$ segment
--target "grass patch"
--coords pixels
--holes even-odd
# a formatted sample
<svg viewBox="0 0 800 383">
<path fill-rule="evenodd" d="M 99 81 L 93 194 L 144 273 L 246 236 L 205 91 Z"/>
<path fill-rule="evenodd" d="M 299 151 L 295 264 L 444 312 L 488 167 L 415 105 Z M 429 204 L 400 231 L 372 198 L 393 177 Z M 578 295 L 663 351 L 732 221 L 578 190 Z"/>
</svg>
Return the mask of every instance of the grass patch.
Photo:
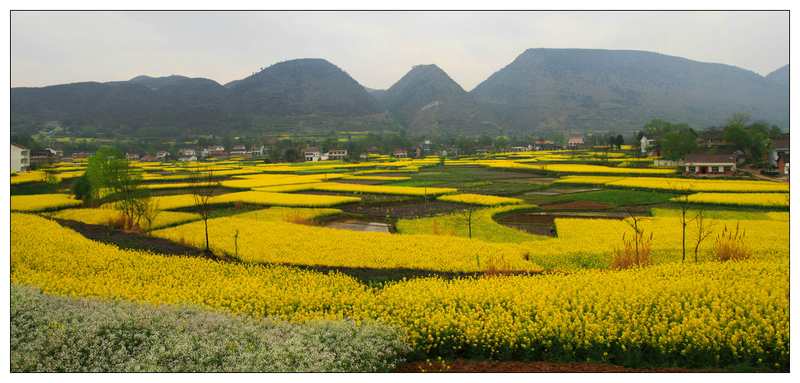
<svg viewBox="0 0 800 383">
<path fill-rule="evenodd" d="M 617 207 L 620 206 L 643 205 L 666 203 L 676 194 L 651 191 L 629 190 L 617 190 L 609 189 L 607 190 L 594 191 L 569 194 L 565 194 L 554 196 L 543 196 L 535 201 L 540 204 L 549 203 L 580 201 L 588 201 L 602 203 Z"/>
</svg>

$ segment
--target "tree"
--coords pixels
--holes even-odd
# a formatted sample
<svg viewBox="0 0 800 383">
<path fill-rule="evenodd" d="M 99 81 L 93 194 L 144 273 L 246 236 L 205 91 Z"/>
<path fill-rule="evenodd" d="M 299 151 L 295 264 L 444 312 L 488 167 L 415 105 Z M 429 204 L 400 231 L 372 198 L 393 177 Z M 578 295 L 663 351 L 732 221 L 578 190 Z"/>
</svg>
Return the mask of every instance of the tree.
<svg viewBox="0 0 800 383">
<path fill-rule="evenodd" d="M 83 201 L 84 204 L 87 204 L 91 202 L 91 185 L 89 179 L 85 173 L 77 178 L 72 187 L 72 192 L 76 199 Z"/>
<path fill-rule="evenodd" d="M 694 253 L 695 262 L 698 263 L 698 256 L 700 248 L 702 242 L 709 237 L 712 233 L 713 224 L 705 220 L 704 212 L 701 208 L 695 216 L 694 220 L 696 227 L 696 235 L 694 238 L 695 240 Z"/>
<path fill-rule="evenodd" d="M 770 129 L 768 125 L 762 122 L 757 122 L 747 125 L 748 117 L 745 115 L 737 114 L 730 119 L 724 130 L 724 138 L 729 142 L 738 150 L 743 152 L 748 162 L 754 164 L 758 165 L 762 164 L 770 144 Z"/>
<path fill-rule="evenodd" d="M 665 132 L 659 141 L 662 156 L 666 159 L 673 160 L 677 160 L 683 158 L 690 153 L 697 149 L 697 136 L 695 132 L 685 124 L 673 126 Z"/>
<path fill-rule="evenodd" d="M 89 185 L 88 201 L 92 203 L 98 200 L 105 191 L 111 187 L 115 177 L 122 173 L 120 168 L 127 167 L 127 162 L 119 151 L 110 147 L 100 147 L 97 152 L 88 159 L 85 175 L 87 178 Z"/>
<path fill-rule="evenodd" d="M 192 195 L 194 199 L 194 205 L 203 220 L 205 239 L 205 247 L 204 251 L 206 255 L 213 255 L 210 249 L 209 235 L 208 230 L 208 221 L 210 214 L 210 210 L 211 200 L 215 193 L 218 183 L 214 180 L 213 171 L 210 167 L 203 170 L 199 170 L 195 172 L 190 180 L 192 184 Z"/>
</svg>

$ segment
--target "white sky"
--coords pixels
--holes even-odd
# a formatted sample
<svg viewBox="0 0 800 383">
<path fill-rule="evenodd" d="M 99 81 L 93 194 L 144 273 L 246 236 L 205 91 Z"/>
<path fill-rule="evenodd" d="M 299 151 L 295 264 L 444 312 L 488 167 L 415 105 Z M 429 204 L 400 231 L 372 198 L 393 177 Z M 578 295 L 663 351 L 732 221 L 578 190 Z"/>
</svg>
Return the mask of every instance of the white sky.
<svg viewBox="0 0 800 383">
<path fill-rule="evenodd" d="M 647 50 L 707 62 L 731 64 L 764 75 L 789 62 L 789 12 L 363 12 L 74 12 L 11 12 L 11 86 L 40 86 L 71 82 L 126 80 L 141 74 L 156 76 L 175 74 L 209 78 L 222 83 L 242 78 L 264 67 L 288 59 L 310 57 L 325 58 L 346 71 L 363 85 L 372 88 L 388 88 L 414 65 L 436 63 L 468 91 L 528 48 L 590 48 Z"/>
</svg>

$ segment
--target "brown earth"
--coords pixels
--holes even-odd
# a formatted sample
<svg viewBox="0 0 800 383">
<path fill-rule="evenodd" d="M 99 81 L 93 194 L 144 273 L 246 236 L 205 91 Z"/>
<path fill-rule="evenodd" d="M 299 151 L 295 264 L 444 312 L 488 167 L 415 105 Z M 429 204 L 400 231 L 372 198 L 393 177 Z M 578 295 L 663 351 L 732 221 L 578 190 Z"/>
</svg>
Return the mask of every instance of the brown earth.
<svg viewBox="0 0 800 383">
<path fill-rule="evenodd" d="M 474 373 L 478 372 L 509 373 L 672 373 L 703 372 L 720 372 L 719 370 L 703 369 L 669 368 L 629 368 L 617 365 L 601 363 L 569 362 L 523 361 L 497 361 L 457 359 L 452 361 L 434 362 L 428 362 L 424 361 L 407 363 L 399 366 L 396 372 L 441 372 Z"/>
<path fill-rule="evenodd" d="M 557 203 L 543 205 L 539 206 L 544 210 L 602 210 L 610 208 L 610 205 L 602 203 L 590 201 L 573 201 L 569 202 Z"/>
</svg>

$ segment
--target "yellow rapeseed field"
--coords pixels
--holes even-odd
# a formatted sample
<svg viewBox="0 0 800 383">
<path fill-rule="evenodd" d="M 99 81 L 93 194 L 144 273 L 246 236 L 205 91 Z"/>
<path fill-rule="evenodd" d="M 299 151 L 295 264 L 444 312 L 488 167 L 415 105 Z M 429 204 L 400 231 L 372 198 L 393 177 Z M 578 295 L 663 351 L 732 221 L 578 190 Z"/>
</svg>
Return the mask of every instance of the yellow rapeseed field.
<svg viewBox="0 0 800 383">
<path fill-rule="evenodd" d="M 536 271 L 540 270 L 539 266 L 524 259 L 525 253 L 522 248 L 503 244 L 497 244 L 454 237 L 418 236 L 399 236 L 386 233 L 359 232 L 264 220 L 259 221 L 232 216 L 208 220 L 211 247 L 213 251 L 236 255 L 247 262 L 258 263 L 292 264 L 390 269 L 400 268 L 439 271 L 471 272 L 490 269 Z M 196 222 L 156 231 L 152 235 L 202 248 L 205 244 L 203 222 Z"/>
<path fill-rule="evenodd" d="M 789 185 L 785 183 L 751 180 L 727 180 L 680 178 L 642 177 L 612 177 L 590 176 L 567 176 L 555 181 L 555 183 L 580 184 L 595 184 L 616 187 L 649 189 L 673 191 L 708 192 L 789 192 Z"/>
<path fill-rule="evenodd" d="M 495 206 L 513 204 L 519 204 L 523 202 L 521 199 L 515 198 L 476 194 L 464 193 L 462 194 L 452 194 L 439 196 L 437 199 L 444 201 L 489 206 Z"/>
<path fill-rule="evenodd" d="M 351 184 L 326 182 L 313 185 L 315 190 L 338 192 L 368 193 L 383 194 L 421 196 L 435 196 L 450 193 L 454 193 L 458 189 L 450 188 L 424 187 L 394 186 L 388 185 L 373 185 Z"/>
<path fill-rule="evenodd" d="M 789 207 L 789 194 L 779 193 L 696 193 L 688 196 L 686 200 L 690 203 L 747 206 L 776 207 Z M 672 201 L 682 201 L 684 197 L 674 197 Z"/>
<path fill-rule="evenodd" d="M 505 160 L 491 160 L 487 161 L 481 161 L 482 165 L 494 168 L 530 170 L 564 173 L 585 173 L 608 174 L 647 174 L 654 175 L 675 174 L 675 169 L 638 168 L 614 167 L 598 165 L 578 164 L 526 164 Z"/>
<path fill-rule="evenodd" d="M 39 211 L 54 210 L 62 208 L 77 206 L 82 205 L 81 201 L 73 198 L 73 196 L 66 194 L 36 194 L 34 195 L 12 195 L 10 199 L 11 211 L 17 211 L 34 212 Z"/>
<path fill-rule="evenodd" d="M 322 195 L 282 193 L 255 191 L 245 191 L 220 195 L 212 197 L 211 202 L 215 204 L 230 203 L 243 203 L 261 205 L 285 206 L 308 207 L 325 207 L 361 201 L 359 197 Z"/>
<path fill-rule="evenodd" d="M 142 252 L 126 251 L 85 238 L 44 218 L 21 214 L 11 214 L 11 283 L 38 287 L 48 294 L 130 300 L 142 303 L 196 305 L 216 310 L 259 317 L 269 316 L 294 321 L 349 318 L 359 321 L 377 321 L 400 327 L 418 351 L 428 355 L 460 355 L 537 360 L 546 357 L 626 363 L 640 363 L 706 367 L 740 365 L 786 369 L 789 362 L 789 285 L 788 260 L 754 260 L 739 262 L 688 264 L 675 263 L 625 271 L 583 271 L 567 275 L 519 276 L 455 279 L 424 278 L 390 283 L 386 287 L 371 289 L 342 274 L 326 274 L 283 267 L 223 263 L 199 258 L 165 257 Z"/>
<path fill-rule="evenodd" d="M 120 211 L 112 209 L 96 208 L 83 208 L 79 209 L 67 209 L 58 211 L 50 214 L 51 217 L 82 222 L 87 224 L 104 225 L 114 222 L 120 219 L 122 215 Z M 145 230 L 150 230 L 173 225 L 190 221 L 199 220 L 200 214 L 179 212 L 159 211 L 155 217 L 151 226 L 142 228 Z"/>
</svg>

